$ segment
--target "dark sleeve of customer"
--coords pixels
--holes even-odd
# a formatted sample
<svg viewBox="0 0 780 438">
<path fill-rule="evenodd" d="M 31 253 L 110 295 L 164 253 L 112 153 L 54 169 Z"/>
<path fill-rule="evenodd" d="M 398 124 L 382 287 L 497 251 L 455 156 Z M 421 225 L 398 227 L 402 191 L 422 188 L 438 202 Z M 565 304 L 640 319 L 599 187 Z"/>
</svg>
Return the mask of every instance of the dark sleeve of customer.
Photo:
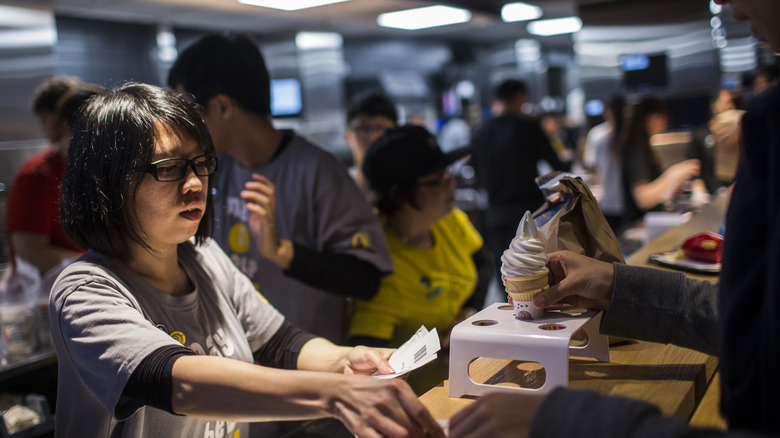
<svg viewBox="0 0 780 438">
<path fill-rule="evenodd" d="M 289 268 L 285 272 L 285 274 L 308 285 L 339 295 L 369 300 L 375 296 L 379 288 L 381 278 L 385 275 L 371 263 L 349 254 L 332 254 L 319 252 L 294 243 L 294 256 Z"/>
<path fill-rule="evenodd" d="M 669 343 L 713 355 L 718 355 L 718 328 L 720 321 L 717 304 L 718 285 L 708 281 L 691 279 L 683 273 L 614 263 L 615 271 L 612 302 L 603 319 L 600 330 L 603 334 L 661 343 Z"/>
<path fill-rule="evenodd" d="M 554 170 L 565 171 L 569 171 L 569 166 L 561 161 L 549 141 L 549 140 L 539 124 L 535 122 L 532 122 L 533 127 L 528 139 L 521 141 L 530 141 L 534 149 L 534 152 L 537 158 L 546 161 Z"/>
<path fill-rule="evenodd" d="M 492 257 L 484 245 L 479 250 L 472 255 L 476 267 L 478 279 L 473 292 L 469 299 L 464 303 L 463 308 L 472 308 L 478 311 L 483 309 L 485 304 L 484 302 L 486 297 L 489 285 L 493 275 L 493 266 Z"/>
<path fill-rule="evenodd" d="M 757 435 L 737 433 L 726 433 L 713 429 L 698 429 L 691 426 L 682 418 L 663 416 L 657 407 L 641 401 L 615 396 L 609 396 L 590 391 L 576 390 L 565 388 L 559 388 L 554 390 L 546 397 L 532 423 L 529 437 L 538 438 L 579 437 L 583 438 L 610 437 L 650 438 L 661 437 L 672 438 L 695 437 L 699 438 L 714 437 L 757 437 Z"/>
</svg>

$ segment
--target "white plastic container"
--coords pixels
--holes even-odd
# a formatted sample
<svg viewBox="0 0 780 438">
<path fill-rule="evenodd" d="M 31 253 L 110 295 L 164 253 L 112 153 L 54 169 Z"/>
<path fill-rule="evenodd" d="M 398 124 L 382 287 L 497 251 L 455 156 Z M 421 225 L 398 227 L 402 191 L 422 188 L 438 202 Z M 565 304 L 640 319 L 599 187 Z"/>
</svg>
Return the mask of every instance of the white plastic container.
<svg viewBox="0 0 780 438">
<path fill-rule="evenodd" d="M 4 302 L 0 304 L 0 323 L 7 352 L 10 356 L 21 355 L 28 355 L 34 352 L 37 346 L 37 339 L 33 314 L 33 305 L 29 302 Z"/>
</svg>

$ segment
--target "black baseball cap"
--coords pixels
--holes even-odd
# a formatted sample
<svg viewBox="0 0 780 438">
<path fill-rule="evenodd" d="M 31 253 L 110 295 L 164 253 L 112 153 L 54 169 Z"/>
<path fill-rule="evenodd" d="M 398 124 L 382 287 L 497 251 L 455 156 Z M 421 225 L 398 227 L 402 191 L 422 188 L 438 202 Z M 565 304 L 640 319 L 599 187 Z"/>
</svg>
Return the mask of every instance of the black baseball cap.
<svg viewBox="0 0 780 438">
<path fill-rule="evenodd" d="M 470 148 L 461 148 L 445 154 L 441 150 L 435 138 L 426 128 L 415 125 L 406 125 L 388 129 L 370 146 L 364 158 L 362 170 L 372 189 L 380 193 L 384 192 L 395 184 L 410 183 L 425 175 L 433 173 L 445 168 L 454 162 L 470 153 Z"/>
</svg>

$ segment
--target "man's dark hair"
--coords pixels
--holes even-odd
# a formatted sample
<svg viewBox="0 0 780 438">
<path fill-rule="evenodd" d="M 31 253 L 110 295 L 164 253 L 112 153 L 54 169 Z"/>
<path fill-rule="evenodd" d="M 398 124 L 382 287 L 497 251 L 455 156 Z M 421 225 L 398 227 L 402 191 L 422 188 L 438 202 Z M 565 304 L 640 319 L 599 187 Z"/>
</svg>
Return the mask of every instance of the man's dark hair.
<svg viewBox="0 0 780 438">
<path fill-rule="evenodd" d="M 71 239 L 80 247 L 125 260 L 129 254 L 129 243 L 133 240 L 149 250 L 144 230 L 139 228 L 135 207 L 135 192 L 146 174 L 143 169 L 153 160 L 155 145 L 164 135 L 175 135 L 182 139 L 193 139 L 205 154 L 214 154 L 214 146 L 207 127 L 194 106 L 174 94 L 155 86 L 129 83 L 112 90 L 101 91 L 88 101 L 74 127 L 63 179 L 59 209 L 62 226 Z M 214 178 L 209 176 L 206 209 L 196 234 L 196 241 L 199 245 L 211 234 L 213 219 L 211 192 Z"/>
<path fill-rule="evenodd" d="M 68 76 L 53 76 L 42 83 L 37 87 L 32 97 L 31 102 L 32 110 L 35 114 L 39 114 L 43 112 L 57 112 L 57 107 L 62 97 L 77 90 L 82 83 L 76 78 Z"/>
<path fill-rule="evenodd" d="M 175 90 L 179 85 L 188 93 L 192 94 L 196 102 L 204 107 L 211 98 L 220 93 L 231 97 L 246 111 L 265 116 L 270 115 L 270 77 L 263 57 L 258 47 L 248 36 L 241 34 L 224 35 L 220 34 L 209 34 L 185 49 L 180 55 L 170 70 L 168 77 L 168 85 Z"/>
<path fill-rule="evenodd" d="M 377 116 L 383 116 L 397 124 L 398 120 L 398 116 L 396 108 L 392 101 L 388 97 L 381 93 L 377 92 L 372 92 L 357 96 L 347 110 L 347 124 L 360 115 L 372 117 Z"/>
<path fill-rule="evenodd" d="M 502 82 L 494 89 L 494 98 L 502 102 L 506 102 L 512 100 L 519 94 L 527 94 L 527 85 L 522 81 L 514 79 L 510 79 Z"/>
</svg>

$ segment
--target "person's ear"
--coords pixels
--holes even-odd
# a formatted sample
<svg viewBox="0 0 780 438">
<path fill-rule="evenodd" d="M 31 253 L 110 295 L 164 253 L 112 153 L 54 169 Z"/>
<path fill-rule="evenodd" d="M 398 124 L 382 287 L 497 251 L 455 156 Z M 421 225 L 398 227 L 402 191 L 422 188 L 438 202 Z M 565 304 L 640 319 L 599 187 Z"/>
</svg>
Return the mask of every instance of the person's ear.
<svg viewBox="0 0 780 438">
<path fill-rule="evenodd" d="M 234 114 L 238 107 L 237 102 L 232 98 L 226 94 L 218 93 L 212 98 L 212 102 L 217 113 L 223 118 L 230 118 Z"/>
</svg>

